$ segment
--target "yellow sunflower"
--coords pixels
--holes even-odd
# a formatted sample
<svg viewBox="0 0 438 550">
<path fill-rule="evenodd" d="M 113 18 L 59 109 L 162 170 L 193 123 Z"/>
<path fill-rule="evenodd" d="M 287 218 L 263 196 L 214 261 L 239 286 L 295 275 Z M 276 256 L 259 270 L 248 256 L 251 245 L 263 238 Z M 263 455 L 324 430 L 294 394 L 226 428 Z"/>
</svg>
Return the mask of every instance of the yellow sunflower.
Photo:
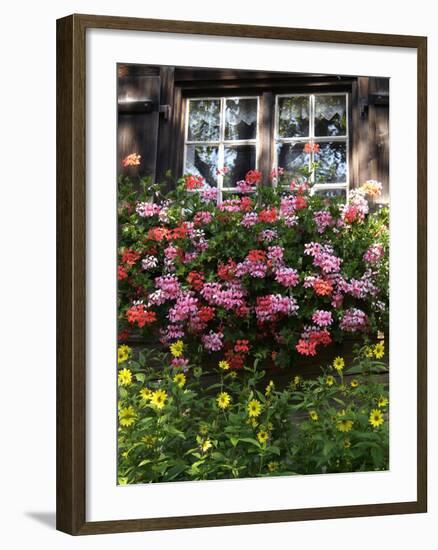
<svg viewBox="0 0 438 550">
<path fill-rule="evenodd" d="M 387 407 L 388 403 L 389 405 L 389 400 L 387 397 L 381 396 L 380 395 L 378 402 L 378 407 L 381 408 Z"/>
<path fill-rule="evenodd" d="M 345 433 L 350 431 L 355 423 L 353 421 L 345 418 L 346 414 L 345 410 L 343 410 L 338 413 L 338 417 L 339 417 L 336 423 L 336 427 L 338 431 Z"/>
<path fill-rule="evenodd" d="M 257 437 L 258 441 L 262 444 L 264 444 L 268 441 L 269 437 L 268 431 L 262 430 L 257 433 Z"/>
<path fill-rule="evenodd" d="M 130 347 L 126 345 L 122 345 L 118 347 L 118 362 L 119 364 L 124 362 L 130 358 L 132 351 Z"/>
<path fill-rule="evenodd" d="M 369 422 L 374 428 L 378 428 L 380 426 L 384 423 L 384 419 L 383 414 L 379 409 L 373 409 L 370 414 L 369 418 Z"/>
<path fill-rule="evenodd" d="M 273 462 L 269 462 L 267 466 L 268 466 L 268 469 L 271 473 L 276 471 L 278 467 L 278 462 L 272 461 Z"/>
<path fill-rule="evenodd" d="M 328 386 L 332 386 L 334 384 L 335 380 L 333 376 L 332 375 L 328 375 L 325 380 L 326 385 Z"/>
<path fill-rule="evenodd" d="M 225 370 L 229 370 L 230 368 L 230 366 L 228 362 L 224 360 L 220 360 L 218 365 L 220 369 Z"/>
<path fill-rule="evenodd" d="M 186 377 L 184 373 L 177 373 L 173 378 L 173 382 L 176 384 L 181 388 L 185 385 L 186 381 Z"/>
<path fill-rule="evenodd" d="M 162 409 L 165 405 L 165 402 L 167 398 L 167 393 L 163 390 L 155 390 L 157 391 L 153 392 L 151 400 L 151 404 L 158 409 Z"/>
<path fill-rule="evenodd" d="M 311 410 L 310 412 L 309 410 L 309 416 L 312 421 L 316 422 L 319 418 L 319 417 L 316 411 L 315 410 Z"/>
<path fill-rule="evenodd" d="M 373 351 L 374 355 L 375 358 L 380 359 L 384 356 L 385 352 L 384 342 L 378 342 L 374 347 Z"/>
<path fill-rule="evenodd" d="M 170 351 L 173 357 L 177 357 L 175 358 L 181 357 L 182 353 L 183 353 L 184 345 L 182 341 L 178 339 L 178 341 L 170 345 Z"/>
<path fill-rule="evenodd" d="M 342 371 L 345 365 L 345 363 L 344 359 L 340 357 L 336 357 L 333 362 L 333 366 L 335 369 L 335 370 L 339 372 Z"/>
<path fill-rule="evenodd" d="M 217 397 L 216 399 L 218 407 L 222 409 L 225 409 L 230 405 L 231 399 L 230 395 L 226 392 L 221 392 Z"/>
<path fill-rule="evenodd" d="M 266 387 L 265 392 L 265 396 L 268 397 L 269 397 L 272 392 L 275 388 L 275 385 L 273 381 L 271 379 Z"/>
<path fill-rule="evenodd" d="M 140 397 L 144 402 L 148 402 L 151 400 L 153 392 L 148 388 L 142 388 L 139 393 Z"/>
<path fill-rule="evenodd" d="M 350 386 L 353 388 L 355 388 L 359 386 L 359 381 L 356 379 L 352 379 L 350 383 Z"/>
<path fill-rule="evenodd" d="M 128 427 L 132 425 L 136 421 L 137 415 L 136 411 L 135 410 L 132 406 L 128 406 L 128 407 L 121 408 L 118 413 L 119 421 L 120 425 L 126 427 Z"/>
<path fill-rule="evenodd" d="M 254 399 L 248 403 L 247 409 L 249 417 L 257 417 L 260 415 L 261 411 L 261 404 L 258 400 Z"/>
<path fill-rule="evenodd" d="M 201 449 L 203 452 L 207 452 L 212 446 L 211 440 L 207 439 L 205 441 L 201 443 Z"/>
<path fill-rule="evenodd" d="M 123 369 L 118 372 L 118 384 L 121 386 L 127 386 L 131 384 L 132 382 L 132 374 L 130 370 L 126 368 Z"/>
</svg>

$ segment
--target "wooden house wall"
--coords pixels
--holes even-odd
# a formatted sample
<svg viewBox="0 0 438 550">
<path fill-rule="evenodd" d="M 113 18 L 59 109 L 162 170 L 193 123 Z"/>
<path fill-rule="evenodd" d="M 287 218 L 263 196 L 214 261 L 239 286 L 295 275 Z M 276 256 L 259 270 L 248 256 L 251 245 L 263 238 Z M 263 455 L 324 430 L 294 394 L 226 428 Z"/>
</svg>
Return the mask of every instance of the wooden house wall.
<svg viewBox="0 0 438 550">
<path fill-rule="evenodd" d="M 389 79 L 384 78 L 329 75 L 314 75 L 210 69 L 121 65 L 118 76 L 119 102 L 118 158 L 119 174 L 134 176 L 150 176 L 158 181 L 164 181 L 169 170 L 176 179 L 182 175 L 184 142 L 184 100 L 188 97 L 211 95 L 259 94 L 261 98 L 262 142 L 259 164 L 266 180 L 272 166 L 273 144 L 262 133 L 269 133 L 269 127 L 273 124 L 272 107 L 275 93 L 290 93 L 344 91 L 349 93 L 351 104 L 350 127 L 350 189 L 371 178 L 382 182 L 384 191 L 378 202 L 387 202 L 389 198 Z M 150 99 L 153 104 L 153 112 L 125 113 L 121 105 L 127 96 L 132 101 Z M 122 168 L 121 159 L 134 151 L 142 156 L 142 164 L 138 167 Z"/>
</svg>

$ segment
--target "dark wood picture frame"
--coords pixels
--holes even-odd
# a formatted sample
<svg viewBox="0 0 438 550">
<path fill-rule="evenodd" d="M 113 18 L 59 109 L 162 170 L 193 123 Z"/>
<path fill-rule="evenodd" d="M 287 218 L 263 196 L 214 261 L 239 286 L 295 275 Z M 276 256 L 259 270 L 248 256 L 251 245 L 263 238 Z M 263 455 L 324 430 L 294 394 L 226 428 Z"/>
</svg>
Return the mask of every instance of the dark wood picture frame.
<svg viewBox="0 0 438 550">
<path fill-rule="evenodd" d="M 224 24 L 144 19 L 76 14 L 57 20 L 57 529 L 74 535 L 281 522 L 427 512 L 427 240 L 427 37 Z M 85 124 L 86 120 L 85 99 L 85 36 L 87 28 L 96 28 L 252 38 L 414 48 L 417 52 L 417 115 L 418 121 L 417 172 L 417 212 L 418 220 L 417 263 L 417 315 L 417 500 L 407 502 L 217 514 L 90 522 L 86 522 L 86 353 L 86 296 L 85 291 L 86 259 Z"/>
</svg>

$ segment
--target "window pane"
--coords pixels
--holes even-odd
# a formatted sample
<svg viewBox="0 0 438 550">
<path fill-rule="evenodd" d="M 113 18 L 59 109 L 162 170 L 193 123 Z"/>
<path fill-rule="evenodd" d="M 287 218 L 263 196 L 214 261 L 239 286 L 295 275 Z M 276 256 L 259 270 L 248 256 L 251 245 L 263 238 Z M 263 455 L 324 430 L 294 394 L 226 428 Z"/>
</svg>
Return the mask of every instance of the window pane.
<svg viewBox="0 0 438 550">
<path fill-rule="evenodd" d="M 284 138 L 301 137 L 305 137 L 309 135 L 309 96 L 301 96 L 297 97 L 278 97 L 278 137 Z"/>
<path fill-rule="evenodd" d="M 323 189 L 319 188 L 314 190 L 314 194 L 320 195 L 324 197 L 330 198 L 339 197 L 343 198 L 345 201 L 346 197 L 346 189 L 344 188 L 335 188 Z"/>
<path fill-rule="evenodd" d="M 188 136 L 188 141 L 215 141 L 219 140 L 220 134 L 220 99 L 216 100 L 190 100 L 189 105 L 189 113 Z"/>
<path fill-rule="evenodd" d="M 309 169 L 309 154 L 304 151 L 305 143 L 277 143 L 277 165 L 279 168 L 283 168 L 293 177 L 298 177 L 303 175 L 303 169 Z"/>
<path fill-rule="evenodd" d="M 255 145 L 239 145 L 241 146 L 227 147 L 224 148 L 224 165 L 227 170 L 224 176 L 223 187 L 235 187 L 237 181 L 244 180 L 246 173 L 250 170 L 255 169 L 256 161 L 256 149 Z"/>
<path fill-rule="evenodd" d="M 315 96 L 315 136 L 333 136 L 346 135 L 346 130 L 347 126 L 346 119 L 346 96 L 344 95 L 332 96 L 324 95 L 322 96 Z"/>
<path fill-rule="evenodd" d="M 216 186 L 217 171 L 218 165 L 218 147 L 214 146 L 192 145 L 187 145 L 186 152 L 186 159 L 185 172 L 194 175 L 199 175 L 203 177 L 209 185 Z"/>
<path fill-rule="evenodd" d="M 347 181 L 346 142 L 328 142 L 319 144 L 319 152 L 315 154 L 314 158 L 319 164 L 316 170 L 316 183 L 343 183 Z"/>
<path fill-rule="evenodd" d="M 226 99 L 225 118 L 225 140 L 238 140 L 255 139 L 257 130 L 257 98 L 243 99 L 236 98 L 238 99 Z"/>
</svg>

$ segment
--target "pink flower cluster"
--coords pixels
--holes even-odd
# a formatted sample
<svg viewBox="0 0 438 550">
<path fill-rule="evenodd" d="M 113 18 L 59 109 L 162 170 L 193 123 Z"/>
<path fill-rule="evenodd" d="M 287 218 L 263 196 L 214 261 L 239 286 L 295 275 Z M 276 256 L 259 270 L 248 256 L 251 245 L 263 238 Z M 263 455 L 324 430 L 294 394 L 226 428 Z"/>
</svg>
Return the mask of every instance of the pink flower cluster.
<svg viewBox="0 0 438 550">
<path fill-rule="evenodd" d="M 257 298 L 255 311 L 258 322 L 276 321 L 278 317 L 283 315 L 287 316 L 291 316 L 296 314 L 299 308 L 294 297 L 289 297 L 278 294 L 263 296 Z"/>
<path fill-rule="evenodd" d="M 181 293 L 181 286 L 176 275 L 164 275 L 155 278 L 155 285 L 157 289 L 161 290 L 163 298 L 166 300 L 173 300 L 178 298 Z"/>
<path fill-rule="evenodd" d="M 384 250 L 382 245 L 379 243 L 370 246 L 366 251 L 363 256 L 363 260 L 367 263 L 374 264 L 378 263 L 382 258 L 384 254 Z"/>
<path fill-rule="evenodd" d="M 365 312 L 359 309 L 355 308 L 350 308 L 345 311 L 340 322 L 340 328 L 347 332 L 356 332 L 361 331 L 366 329 L 368 322 L 368 318 Z"/>
<path fill-rule="evenodd" d="M 329 311 L 321 310 L 317 310 L 313 313 L 312 317 L 312 321 L 317 325 L 320 327 L 326 327 L 331 325 L 333 321 L 332 313 Z"/>
<path fill-rule="evenodd" d="M 136 211 L 139 216 L 142 217 L 151 217 L 159 214 L 161 210 L 160 206 L 154 203 L 146 202 L 139 202 L 136 207 Z"/>
<path fill-rule="evenodd" d="M 211 331 L 207 334 L 203 335 L 201 339 L 204 347 L 210 351 L 219 351 L 223 346 L 223 336 L 224 336 L 222 332 L 216 332 Z"/>
<path fill-rule="evenodd" d="M 198 299 L 193 296 L 193 292 L 189 291 L 180 294 L 175 303 L 173 307 L 169 309 L 168 316 L 169 320 L 173 323 L 176 323 L 186 321 L 197 316 L 198 310 Z"/>
<path fill-rule="evenodd" d="M 141 263 L 144 270 L 149 270 L 155 268 L 158 264 L 158 260 L 156 256 L 148 255 L 143 259 Z"/>
<path fill-rule="evenodd" d="M 334 220 L 330 212 L 324 210 L 322 211 L 318 211 L 314 213 L 314 220 L 316 224 L 318 233 L 322 234 L 328 228 L 334 225 Z"/>
<path fill-rule="evenodd" d="M 225 283 L 224 287 L 219 283 L 205 283 L 201 291 L 201 296 L 211 305 L 223 307 L 224 309 L 229 310 L 238 309 L 245 305 L 245 298 L 246 292 L 240 284 L 234 282 L 232 283 Z"/>
<path fill-rule="evenodd" d="M 332 246 L 327 244 L 323 245 L 319 243 L 312 242 L 310 243 L 306 243 L 304 253 L 313 257 L 313 265 L 320 268 L 325 274 L 339 272 L 342 260 L 336 256 L 335 257 L 334 251 Z"/>
<path fill-rule="evenodd" d="M 275 272 L 275 280 L 283 286 L 287 288 L 293 287 L 297 285 L 299 281 L 299 276 L 297 270 L 287 267 L 279 267 Z"/>
</svg>

